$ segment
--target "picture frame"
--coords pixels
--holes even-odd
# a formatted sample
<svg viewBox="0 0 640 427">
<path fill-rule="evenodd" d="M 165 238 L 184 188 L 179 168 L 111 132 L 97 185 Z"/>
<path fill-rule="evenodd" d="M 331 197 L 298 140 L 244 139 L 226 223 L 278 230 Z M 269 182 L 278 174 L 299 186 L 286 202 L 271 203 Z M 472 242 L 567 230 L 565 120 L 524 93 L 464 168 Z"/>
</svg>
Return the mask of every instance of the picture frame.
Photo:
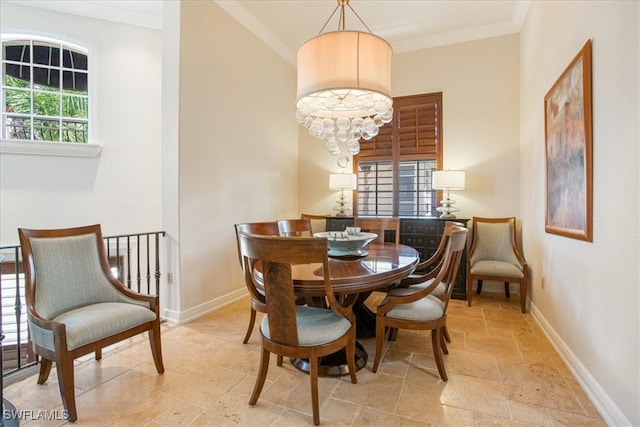
<svg viewBox="0 0 640 427">
<path fill-rule="evenodd" d="M 593 219 L 592 112 L 591 40 L 589 39 L 559 77 L 544 97 L 546 181 L 546 199 L 545 232 L 589 242 L 593 242 Z"/>
</svg>

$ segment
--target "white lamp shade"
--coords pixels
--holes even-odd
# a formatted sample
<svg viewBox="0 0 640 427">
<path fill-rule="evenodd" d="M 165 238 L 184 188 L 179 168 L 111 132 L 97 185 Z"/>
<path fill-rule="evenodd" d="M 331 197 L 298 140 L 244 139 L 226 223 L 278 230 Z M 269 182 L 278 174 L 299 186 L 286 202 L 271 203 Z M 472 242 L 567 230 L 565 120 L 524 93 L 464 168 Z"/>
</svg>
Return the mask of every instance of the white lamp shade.
<svg viewBox="0 0 640 427">
<path fill-rule="evenodd" d="M 355 174 L 343 173 L 338 174 L 329 174 L 329 188 L 333 190 L 355 190 L 356 188 L 357 178 Z"/>
<path fill-rule="evenodd" d="M 307 41 L 297 51 L 297 100 L 311 94 L 336 89 L 357 89 L 376 92 L 390 98 L 392 48 L 385 40 L 370 33 L 343 30 L 321 34 Z"/>
<path fill-rule="evenodd" d="M 432 180 L 432 188 L 436 189 L 461 190 L 465 188 L 465 171 L 443 170 L 433 171 Z"/>
</svg>

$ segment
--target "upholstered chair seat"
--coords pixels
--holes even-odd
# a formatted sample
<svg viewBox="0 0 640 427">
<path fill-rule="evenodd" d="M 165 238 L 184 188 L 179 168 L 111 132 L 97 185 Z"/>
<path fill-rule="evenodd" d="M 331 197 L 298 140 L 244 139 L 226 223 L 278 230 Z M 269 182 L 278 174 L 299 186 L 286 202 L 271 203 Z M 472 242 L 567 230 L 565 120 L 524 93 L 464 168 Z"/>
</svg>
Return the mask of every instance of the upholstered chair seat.
<svg viewBox="0 0 640 427">
<path fill-rule="evenodd" d="M 330 343 L 342 337 L 349 331 L 352 326 L 351 322 L 344 317 L 336 314 L 332 311 L 323 308 L 303 306 L 296 306 L 296 318 L 298 338 L 298 345 L 303 346 L 315 346 Z M 269 316 L 264 316 L 261 323 L 261 331 L 265 338 L 270 339 Z"/>
</svg>

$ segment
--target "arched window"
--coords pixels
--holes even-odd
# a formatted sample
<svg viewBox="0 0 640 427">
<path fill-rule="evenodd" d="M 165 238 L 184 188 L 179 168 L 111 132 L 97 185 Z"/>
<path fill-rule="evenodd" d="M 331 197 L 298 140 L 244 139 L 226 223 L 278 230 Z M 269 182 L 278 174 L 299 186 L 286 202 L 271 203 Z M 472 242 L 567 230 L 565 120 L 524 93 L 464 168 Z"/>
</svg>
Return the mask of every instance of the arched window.
<svg viewBox="0 0 640 427">
<path fill-rule="evenodd" d="M 8 36 L 2 35 L 2 139 L 9 140 L 51 141 L 77 143 L 87 143 L 89 133 L 89 84 L 88 53 L 85 49 L 56 40 L 26 36 Z"/>
</svg>

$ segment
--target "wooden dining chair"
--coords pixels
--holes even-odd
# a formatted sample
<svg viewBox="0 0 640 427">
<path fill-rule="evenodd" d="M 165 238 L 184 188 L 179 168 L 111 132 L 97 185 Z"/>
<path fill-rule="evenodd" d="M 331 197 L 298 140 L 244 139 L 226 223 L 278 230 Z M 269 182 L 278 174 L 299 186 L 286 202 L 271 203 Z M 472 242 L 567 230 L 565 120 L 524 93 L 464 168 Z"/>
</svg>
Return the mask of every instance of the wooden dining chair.
<svg viewBox="0 0 640 427">
<path fill-rule="evenodd" d="M 322 232 L 326 231 L 327 216 L 323 215 L 319 215 L 302 213 L 300 216 L 301 219 L 307 219 L 311 221 L 312 228 L 314 232 Z"/>
<path fill-rule="evenodd" d="M 276 236 L 280 235 L 278 224 L 275 220 L 268 222 L 256 222 L 235 224 L 236 238 L 240 231 L 253 234 Z M 266 313 L 267 308 L 264 299 L 264 293 L 259 289 L 257 295 L 251 294 L 250 317 L 248 328 L 244 338 L 243 343 L 246 344 L 251 336 L 255 324 L 256 316 L 256 312 Z M 242 258 L 240 250 L 240 245 L 237 237 L 238 254 L 240 264 L 242 267 Z M 297 297 L 295 301 L 299 304 L 305 304 L 305 300 L 301 297 Z"/>
<path fill-rule="evenodd" d="M 483 280 L 504 282 L 505 297 L 510 298 L 509 286 L 512 281 L 520 284 L 520 292 L 521 312 L 526 314 L 527 274 L 527 263 L 518 248 L 516 237 L 516 217 L 490 218 L 472 217 L 472 225 L 471 244 L 467 264 L 467 297 L 468 307 L 472 306 L 472 281 L 477 280 L 477 295 L 481 293 Z"/>
<path fill-rule="evenodd" d="M 447 220 L 437 249 L 429 258 L 419 263 L 413 273 L 399 283 L 398 286 L 389 290 L 388 295 L 400 296 L 409 294 L 430 286 L 435 279 L 443 264 L 445 251 L 454 227 L 463 228 L 467 227 L 462 223 Z M 446 288 L 445 284 L 442 281 L 438 286 L 431 291 L 430 295 L 437 297 L 444 301 Z M 452 342 L 445 323 L 442 329 L 443 336 L 448 343 Z M 394 333 L 389 336 L 389 340 L 395 340 L 397 332 L 396 328 Z"/>
<path fill-rule="evenodd" d="M 354 227 L 361 227 L 361 231 L 376 233 L 378 236 L 377 242 L 381 243 L 388 242 L 399 244 L 400 242 L 400 220 L 396 218 L 368 217 L 356 217 L 354 220 Z"/>
<path fill-rule="evenodd" d="M 296 238 L 263 236 L 238 232 L 239 247 L 243 258 L 243 269 L 245 281 L 252 295 L 257 295 L 254 276 L 261 274 L 267 308 L 267 314 L 263 317 L 260 327 L 262 347 L 259 372 L 249 402 L 250 406 L 256 404 L 265 382 L 268 370 L 270 353 L 292 358 L 309 359 L 312 407 L 314 424 L 319 426 L 318 377 L 319 359 L 342 349 L 346 350 L 348 370 L 352 384 L 357 382 L 355 360 L 356 328 L 352 307 L 341 305 L 333 291 L 330 275 L 327 238 L 305 237 Z M 330 308 L 296 305 L 292 272 L 292 265 L 318 263 L 325 295 Z M 260 267 L 259 274 L 255 270 L 258 262 Z"/>
<path fill-rule="evenodd" d="M 385 328 L 390 328 L 390 334 L 394 334 L 394 329 L 424 330 L 431 330 L 432 346 L 437 367 L 443 382 L 448 380 L 442 354 L 449 354 L 442 332 L 446 324 L 447 309 L 464 249 L 466 244 L 467 228 L 453 226 L 445 251 L 443 261 L 436 276 L 430 285 L 401 295 L 387 295 L 381 304 L 377 307 L 376 318 L 376 353 L 373 365 L 372 371 L 377 372 L 382 356 L 382 350 L 385 333 Z M 435 297 L 430 293 L 442 284 L 445 288 L 441 298 Z"/>
<path fill-rule="evenodd" d="M 280 235 L 287 237 L 313 236 L 311 221 L 310 219 L 283 219 L 277 221 L 278 226 Z"/>
</svg>

